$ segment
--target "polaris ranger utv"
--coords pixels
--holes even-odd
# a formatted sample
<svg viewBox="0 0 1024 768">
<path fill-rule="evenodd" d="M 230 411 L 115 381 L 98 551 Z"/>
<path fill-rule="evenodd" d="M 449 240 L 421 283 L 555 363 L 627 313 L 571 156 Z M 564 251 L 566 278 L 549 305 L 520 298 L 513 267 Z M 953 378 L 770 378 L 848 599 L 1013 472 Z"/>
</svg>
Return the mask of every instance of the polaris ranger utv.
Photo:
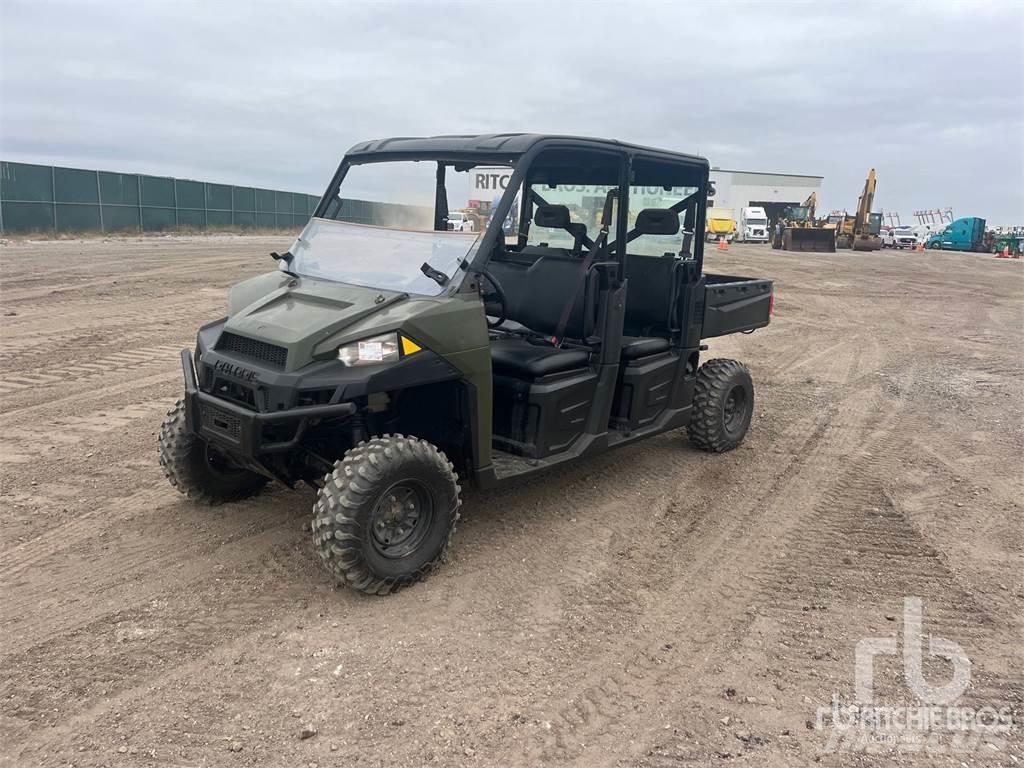
<svg viewBox="0 0 1024 768">
<path fill-rule="evenodd" d="M 555 136 L 504 134 L 377 140 L 356 145 L 344 158 L 309 222 L 275 270 L 237 284 L 229 293 L 227 316 L 200 328 L 195 350 L 181 352 L 185 394 L 168 414 L 160 433 L 160 461 L 171 484 L 193 499 L 215 504 L 256 494 L 271 479 L 292 487 L 303 481 L 318 489 L 311 531 L 319 555 L 337 581 L 368 593 L 387 594 L 424 576 L 441 559 L 459 517 L 461 480 L 486 488 L 670 430 L 686 428 L 695 447 L 717 453 L 739 446 L 750 424 L 755 390 L 744 364 L 717 358 L 699 365 L 702 339 L 767 326 L 773 299 L 771 280 L 702 274 L 709 163 L 703 158 L 612 141 Z M 495 166 L 514 169 L 499 199 L 466 200 L 476 172 L 496 178 Z M 449 227 L 448 210 L 468 205 L 480 208 L 487 226 L 477 233 Z M 512 236 L 502 230 L 511 217 L 520 223 Z"/>
</svg>

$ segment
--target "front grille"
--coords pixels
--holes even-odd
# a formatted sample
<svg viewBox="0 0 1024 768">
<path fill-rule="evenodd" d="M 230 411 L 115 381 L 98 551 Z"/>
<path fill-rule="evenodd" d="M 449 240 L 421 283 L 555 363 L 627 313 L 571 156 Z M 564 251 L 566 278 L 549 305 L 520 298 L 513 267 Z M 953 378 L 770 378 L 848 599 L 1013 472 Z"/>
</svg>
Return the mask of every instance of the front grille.
<svg viewBox="0 0 1024 768">
<path fill-rule="evenodd" d="M 241 431 L 241 423 L 238 417 L 224 410 L 204 404 L 200 407 L 202 424 L 204 428 L 227 436 L 235 440 L 239 439 Z"/>
<path fill-rule="evenodd" d="M 233 381 L 219 377 L 214 379 L 210 392 L 219 398 L 233 401 L 257 411 L 256 393 L 254 389 Z"/>
<path fill-rule="evenodd" d="M 276 345 L 227 332 L 223 332 L 218 343 L 218 349 L 243 357 L 262 362 L 274 368 L 284 369 L 287 359 L 287 349 Z"/>
</svg>

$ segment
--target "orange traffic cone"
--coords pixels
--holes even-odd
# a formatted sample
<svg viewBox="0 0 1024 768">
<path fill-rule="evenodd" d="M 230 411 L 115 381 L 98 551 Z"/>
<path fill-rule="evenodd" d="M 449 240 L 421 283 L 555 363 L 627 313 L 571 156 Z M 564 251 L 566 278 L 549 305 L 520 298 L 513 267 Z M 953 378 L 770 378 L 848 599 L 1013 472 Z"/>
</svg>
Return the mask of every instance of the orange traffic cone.
<svg viewBox="0 0 1024 768">
<path fill-rule="evenodd" d="M 1008 246 L 1004 246 L 1003 250 L 998 253 L 997 254 L 996 258 L 1005 259 L 1009 258 L 1009 253 Z"/>
<path fill-rule="evenodd" d="M 728 245 L 725 237 L 720 236 L 718 243 L 718 251 L 728 251 Z"/>
<path fill-rule="evenodd" d="M 924 252 L 925 248 L 924 247 L 924 242 L 920 240 L 917 244 L 915 251 L 920 252 Z"/>
</svg>

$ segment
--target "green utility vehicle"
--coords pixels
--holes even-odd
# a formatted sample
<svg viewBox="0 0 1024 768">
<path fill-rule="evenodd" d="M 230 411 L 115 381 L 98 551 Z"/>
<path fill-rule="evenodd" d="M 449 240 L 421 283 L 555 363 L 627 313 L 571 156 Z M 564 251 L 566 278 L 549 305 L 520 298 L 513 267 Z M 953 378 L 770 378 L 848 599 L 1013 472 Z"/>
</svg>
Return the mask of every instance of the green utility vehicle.
<svg viewBox="0 0 1024 768">
<path fill-rule="evenodd" d="M 368 593 L 387 594 L 420 578 L 439 562 L 460 516 L 460 481 L 486 488 L 684 426 L 696 448 L 719 453 L 739 446 L 750 424 L 755 392 L 748 369 L 734 360 L 714 359 L 700 365 L 701 339 L 766 327 L 773 303 L 772 281 L 702 273 L 709 165 L 704 158 L 610 141 L 556 136 L 503 134 L 376 140 L 357 145 L 347 153 L 311 219 L 274 271 L 243 281 L 229 292 L 227 316 L 200 328 L 195 349 L 181 352 L 186 394 L 169 413 L 160 432 L 160 459 L 170 483 L 193 499 L 214 503 L 249 497 L 273 479 L 292 488 L 302 481 L 318 489 L 311 532 L 321 559 L 338 581 Z M 513 169 L 483 232 L 452 229 L 448 211 L 474 206 L 472 173 Z M 509 219 L 521 222 L 512 235 L 502 230 Z"/>
</svg>

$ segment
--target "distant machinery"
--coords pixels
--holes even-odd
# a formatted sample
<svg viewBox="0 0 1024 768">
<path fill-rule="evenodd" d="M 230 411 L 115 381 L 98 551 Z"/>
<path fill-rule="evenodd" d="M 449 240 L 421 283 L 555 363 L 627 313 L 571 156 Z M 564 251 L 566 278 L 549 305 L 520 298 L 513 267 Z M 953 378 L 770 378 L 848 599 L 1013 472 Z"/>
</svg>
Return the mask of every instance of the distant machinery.
<svg viewBox="0 0 1024 768">
<path fill-rule="evenodd" d="M 913 215 L 917 218 L 920 225 L 939 225 L 954 222 L 953 209 L 949 207 L 943 209 L 932 209 L 915 211 Z"/>
</svg>

